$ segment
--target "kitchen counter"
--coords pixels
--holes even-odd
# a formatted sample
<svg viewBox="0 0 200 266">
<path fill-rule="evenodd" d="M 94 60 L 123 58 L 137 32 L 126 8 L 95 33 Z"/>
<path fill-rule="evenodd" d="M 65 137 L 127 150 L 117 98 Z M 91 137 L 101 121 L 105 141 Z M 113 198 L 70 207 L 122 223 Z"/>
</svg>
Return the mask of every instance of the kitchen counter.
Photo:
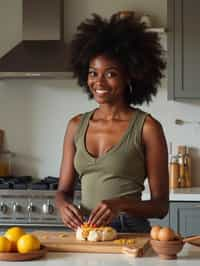
<svg viewBox="0 0 200 266">
<path fill-rule="evenodd" d="M 181 188 L 170 190 L 170 193 L 169 197 L 170 201 L 200 201 L 200 187 L 194 187 L 190 188 Z M 148 188 L 147 188 L 143 191 L 142 198 L 144 200 L 148 200 L 150 197 L 150 193 Z"/>
<path fill-rule="evenodd" d="M 53 266 L 57 265 L 62 266 L 84 266 L 82 265 L 90 266 L 88 265 L 97 266 L 124 266 L 135 265 L 142 266 L 140 265 L 146 266 L 150 266 L 161 265 L 159 266 L 186 265 L 195 266 L 199 265 L 200 257 L 200 247 L 196 247 L 188 244 L 186 244 L 183 249 L 178 255 L 178 260 L 162 260 L 150 249 L 145 253 L 144 257 L 135 258 L 124 254 L 100 254 L 78 253 L 58 253 L 50 252 L 43 258 L 39 260 L 24 262 L 0 262 L 1 266 L 9 266 L 14 265 L 27 266 L 35 265 L 40 266 Z"/>
</svg>

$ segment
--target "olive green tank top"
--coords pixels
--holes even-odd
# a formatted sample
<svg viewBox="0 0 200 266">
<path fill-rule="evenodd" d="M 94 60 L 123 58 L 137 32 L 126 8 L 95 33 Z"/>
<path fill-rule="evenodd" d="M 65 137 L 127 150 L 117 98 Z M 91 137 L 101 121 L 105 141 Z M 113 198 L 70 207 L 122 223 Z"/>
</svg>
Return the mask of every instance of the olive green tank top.
<svg viewBox="0 0 200 266">
<path fill-rule="evenodd" d="M 89 122 L 89 121 L 95 111 L 88 112 L 83 114 L 79 125 L 76 132 L 74 140 L 76 148 L 74 163 L 75 168 L 81 180 L 81 206 L 84 213 L 89 214 L 92 209 L 100 202 L 103 200 L 119 197 L 130 196 L 136 199 L 140 199 L 142 190 L 144 189 L 144 182 L 146 175 L 144 152 L 144 148 L 142 144 L 142 130 L 145 119 L 148 114 L 138 109 L 136 109 L 132 116 L 127 129 L 120 141 L 104 154 L 97 158 L 93 157 L 87 150 L 85 143 L 85 137 Z"/>
</svg>

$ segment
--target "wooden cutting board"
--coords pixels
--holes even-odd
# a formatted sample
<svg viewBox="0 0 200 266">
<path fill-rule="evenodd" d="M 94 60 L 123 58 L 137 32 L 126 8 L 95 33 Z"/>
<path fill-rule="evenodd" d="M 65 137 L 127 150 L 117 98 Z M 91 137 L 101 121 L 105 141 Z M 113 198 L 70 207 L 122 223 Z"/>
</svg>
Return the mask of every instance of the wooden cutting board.
<svg viewBox="0 0 200 266">
<path fill-rule="evenodd" d="M 124 247 L 122 244 L 116 243 L 113 241 L 96 242 L 86 241 L 79 241 L 75 239 L 75 232 L 57 231 L 34 231 L 33 234 L 37 236 L 42 244 L 47 247 L 48 251 L 75 252 L 98 253 L 120 253 L 124 252 Z M 130 254 L 137 256 L 142 256 L 147 248 L 149 247 L 149 235 L 145 234 L 137 234 L 131 233 L 127 234 L 119 233 L 118 235 L 118 239 L 134 239 L 134 243 L 128 246 L 128 250 L 130 250 Z M 129 253 L 126 248 L 125 252 Z"/>
</svg>

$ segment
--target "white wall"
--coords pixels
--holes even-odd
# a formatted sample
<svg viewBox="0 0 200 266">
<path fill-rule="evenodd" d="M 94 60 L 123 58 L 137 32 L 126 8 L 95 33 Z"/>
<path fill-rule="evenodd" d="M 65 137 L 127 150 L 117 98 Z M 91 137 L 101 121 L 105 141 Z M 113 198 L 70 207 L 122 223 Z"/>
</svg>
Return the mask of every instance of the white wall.
<svg viewBox="0 0 200 266">
<path fill-rule="evenodd" d="M 0 81 L 0 127 L 6 130 L 6 142 L 9 149 L 16 153 L 14 160 L 14 174 L 29 174 L 39 177 L 43 177 L 49 175 L 58 176 L 62 150 L 63 138 L 68 120 L 75 114 L 89 110 L 96 106 L 93 101 L 89 101 L 86 94 L 82 92 L 82 89 L 77 86 L 74 80 L 11 80 L 6 81 Z M 149 112 L 162 123 L 166 135 L 167 141 L 173 143 L 174 153 L 176 150 L 176 146 L 180 144 L 185 144 L 192 147 L 194 175 L 193 177 L 195 185 L 200 185 L 200 171 L 199 167 L 200 153 L 200 126 L 191 124 L 180 126 L 174 124 L 175 117 L 187 120 L 199 120 L 200 114 L 200 101 L 190 102 L 171 102 L 167 101 L 167 97 L 166 80 L 163 80 L 162 88 L 160 88 L 157 96 L 149 106 L 144 105 L 141 108 Z"/>
<path fill-rule="evenodd" d="M 0 127 L 6 131 L 6 147 L 17 154 L 14 160 L 14 167 L 13 169 L 15 174 L 28 174 L 40 177 L 48 175 L 58 176 L 60 162 L 61 158 L 63 138 L 69 118 L 79 112 L 83 112 L 94 107 L 94 103 L 87 101 L 87 96 L 80 92 L 81 89 L 77 87 L 74 80 L 62 81 L 50 80 L 10 80 L 6 81 L 0 81 Z"/>
<path fill-rule="evenodd" d="M 63 138 L 68 120 L 74 115 L 94 108 L 95 103 L 87 99 L 87 95 L 83 93 L 74 80 L 5 80 L 0 82 L 0 127 L 6 130 L 6 144 L 9 149 L 16 153 L 13 170 L 16 175 L 24 175 L 28 174 L 39 177 L 43 177 L 49 175 L 58 176 L 62 150 Z M 173 143 L 173 152 L 176 152 L 176 146 L 180 144 L 186 144 L 192 148 L 193 162 L 193 175 L 194 185 L 200 186 L 200 125 L 190 124 L 182 126 L 175 125 L 174 121 L 177 117 L 186 120 L 200 120 L 200 100 L 180 102 L 171 102 L 167 101 L 167 82 L 165 78 L 160 89 L 157 96 L 149 106 L 144 105 L 142 108 L 149 112 L 161 122 L 164 128 L 167 140 Z M 126 8 L 143 10 L 147 13 L 153 14 L 154 19 L 157 25 L 166 26 L 166 0 L 153 0 L 149 1 L 141 0 L 126 0 Z M 93 1 L 82 1 L 74 0 L 69 2 L 72 9 L 69 9 L 66 19 L 70 22 L 73 16 L 75 22 L 69 27 L 68 36 L 70 36 L 71 28 L 82 19 L 72 12 L 76 10 L 75 7 L 79 8 L 77 12 L 81 14 L 89 13 L 96 8 L 96 10 L 102 12 L 102 6 L 106 1 L 100 1 L 95 0 L 95 6 L 92 5 Z M 115 0 L 115 9 L 122 9 L 122 1 Z M 111 13 L 112 5 L 110 5 L 110 9 L 104 12 Z M 84 2 L 84 5 L 77 5 Z"/>
</svg>

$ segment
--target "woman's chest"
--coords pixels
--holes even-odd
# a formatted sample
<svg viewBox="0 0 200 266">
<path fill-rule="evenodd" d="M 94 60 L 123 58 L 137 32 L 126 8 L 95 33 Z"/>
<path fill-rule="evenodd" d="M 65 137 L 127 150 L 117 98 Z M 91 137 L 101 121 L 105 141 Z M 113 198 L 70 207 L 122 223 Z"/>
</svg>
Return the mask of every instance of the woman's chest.
<svg viewBox="0 0 200 266">
<path fill-rule="evenodd" d="M 120 143 L 127 132 L 129 125 L 129 121 L 121 121 L 117 120 L 119 121 L 112 121 L 104 122 L 106 121 L 90 122 L 89 124 L 85 134 L 85 146 L 87 150 L 91 155 L 95 157 L 99 157 L 104 154 L 106 153 L 115 146 L 120 144 Z"/>
</svg>

